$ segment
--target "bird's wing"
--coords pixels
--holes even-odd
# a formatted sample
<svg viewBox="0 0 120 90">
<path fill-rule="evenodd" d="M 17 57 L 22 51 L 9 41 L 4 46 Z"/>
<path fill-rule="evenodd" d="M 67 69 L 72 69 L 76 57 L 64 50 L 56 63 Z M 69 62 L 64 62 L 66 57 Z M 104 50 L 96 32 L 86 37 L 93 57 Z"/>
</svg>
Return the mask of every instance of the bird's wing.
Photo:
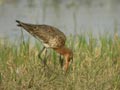
<svg viewBox="0 0 120 90">
<path fill-rule="evenodd" d="M 18 22 L 18 26 L 23 27 L 25 30 L 38 39 L 42 40 L 43 42 L 48 44 L 52 47 L 56 47 L 54 48 L 59 47 L 65 44 L 66 38 L 66 37 L 63 32 L 62 32 L 58 29 L 52 26 L 46 25 L 37 25 L 25 23 L 19 21 L 15 21 Z M 53 42 L 59 42 L 55 44 Z"/>
</svg>

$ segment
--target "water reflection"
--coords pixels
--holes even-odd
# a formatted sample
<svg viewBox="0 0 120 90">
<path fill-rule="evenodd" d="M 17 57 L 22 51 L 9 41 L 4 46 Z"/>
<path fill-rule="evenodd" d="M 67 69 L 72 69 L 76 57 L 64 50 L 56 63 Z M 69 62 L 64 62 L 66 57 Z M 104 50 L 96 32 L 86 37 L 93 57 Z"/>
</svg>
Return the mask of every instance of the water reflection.
<svg viewBox="0 0 120 90">
<path fill-rule="evenodd" d="M 120 33 L 119 28 L 120 30 L 120 17 L 119 19 L 120 13 L 120 0 L 0 0 L 0 28 L 1 26 L 0 33 L 0 37 L 4 37 L 8 36 L 12 37 L 16 35 L 19 35 L 20 31 L 19 30 L 16 26 L 15 20 L 18 19 L 22 21 L 37 24 L 35 23 L 43 24 L 43 23 L 55 26 L 61 29 L 64 33 L 69 34 L 81 34 L 85 32 L 93 32 L 94 36 L 98 36 L 99 32 L 100 33 L 108 32 L 109 34 L 113 34 L 115 28 L 117 28 L 118 31 L 120 35 Z"/>
</svg>

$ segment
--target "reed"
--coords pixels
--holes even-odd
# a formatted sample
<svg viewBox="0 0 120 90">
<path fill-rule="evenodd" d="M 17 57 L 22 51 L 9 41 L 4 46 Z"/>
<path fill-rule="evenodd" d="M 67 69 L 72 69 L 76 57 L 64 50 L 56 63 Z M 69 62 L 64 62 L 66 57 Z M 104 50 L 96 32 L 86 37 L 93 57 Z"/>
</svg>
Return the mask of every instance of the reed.
<svg viewBox="0 0 120 90">
<path fill-rule="evenodd" d="M 73 63 L 71 63 L 69 70 L 65 75 L 64 71 L 60 67 L 58 55 L 52 50 L 51 49 L 48 53 L 47 65 L 48 66 L 44 67 L 43 66 L 37 55 L 42 46 L 37 40 L 33 45 L 29 37 L 28 40 L 24 40 L 23 36 L 21 37 L 21 41 L 18 46 L 17 44 L 16 46 L 17 41 L 15 41 L 11 43 L 9 39 L 0 39 L 0 89 L 3 90 L 29 90 L 27 89 L 36 90 L 120 90 L 120 39 L 116 32 L 114 38 L 104 35 L 100 36 L 99 40 L 93 37 L 92 33 L 88 35 L 89 40 L 86 39 L 85 35 L 81 35 L 77 36 L 75 42 L 73 39 L 74 37 L 69 36 L 66 44 L 68 45 L 68 46 L 73 48 L 74 54 L 74 59 Z"/>
</svg>

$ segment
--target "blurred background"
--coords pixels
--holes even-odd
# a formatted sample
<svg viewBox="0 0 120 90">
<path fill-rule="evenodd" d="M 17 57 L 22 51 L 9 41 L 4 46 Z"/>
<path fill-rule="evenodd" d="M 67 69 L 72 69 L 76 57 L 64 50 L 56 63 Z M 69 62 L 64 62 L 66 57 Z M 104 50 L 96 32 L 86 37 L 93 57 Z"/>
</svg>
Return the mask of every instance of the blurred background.
<svg viewBox="0 0 120 90">
<path fill-rule="evenodd" d="M 108 34 L 112 36 L 114 36 L 113 35 L 115 31 L 120 35 L 120 0 L 0 0 L 0 38 L 8 37 L 12 38 L 20 35 L 20 31 L 21 29 L 16 26 L 16 22 L 15 21 L 16 19 L 24 22 L 36 24 L 46 24 L 54 26 L 58 28 L 66 34 L 69 35 L 73 35 L 87 33 L 92 32 L 95 37 L 100 36 L 98 35 L 106 33 Z M 28 35 L 25 31 L 25 36 Z"/>
</svg>

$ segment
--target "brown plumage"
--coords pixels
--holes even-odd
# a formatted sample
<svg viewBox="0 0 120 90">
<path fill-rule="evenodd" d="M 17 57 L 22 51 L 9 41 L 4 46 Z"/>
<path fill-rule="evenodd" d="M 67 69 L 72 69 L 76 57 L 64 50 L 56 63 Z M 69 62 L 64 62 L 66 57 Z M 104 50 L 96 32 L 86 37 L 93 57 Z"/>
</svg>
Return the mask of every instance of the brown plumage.
<svg viewBox="0 0 120 90">
<path fill-rule="evenodd" d="M 65 66 L 65 70 L 69 69 L 68 68 L 70 59 L 74 58 L 73 57 L 73 54 L 71 50 L 65 47 L 65 44 L 66 38 L 65 34 L 55 27 L 48 25 L 39 25 L 24 23 L 17 20 L 15 21 L 19 24 L 17 26 L 23 27 L 24 29 L 36 38 L 43 42 L 44 46 L 44 47 L 48 48 L 52 48 L 53 49 L 57 52 L 65 57 L 66 62 Z"/>
</svg>

